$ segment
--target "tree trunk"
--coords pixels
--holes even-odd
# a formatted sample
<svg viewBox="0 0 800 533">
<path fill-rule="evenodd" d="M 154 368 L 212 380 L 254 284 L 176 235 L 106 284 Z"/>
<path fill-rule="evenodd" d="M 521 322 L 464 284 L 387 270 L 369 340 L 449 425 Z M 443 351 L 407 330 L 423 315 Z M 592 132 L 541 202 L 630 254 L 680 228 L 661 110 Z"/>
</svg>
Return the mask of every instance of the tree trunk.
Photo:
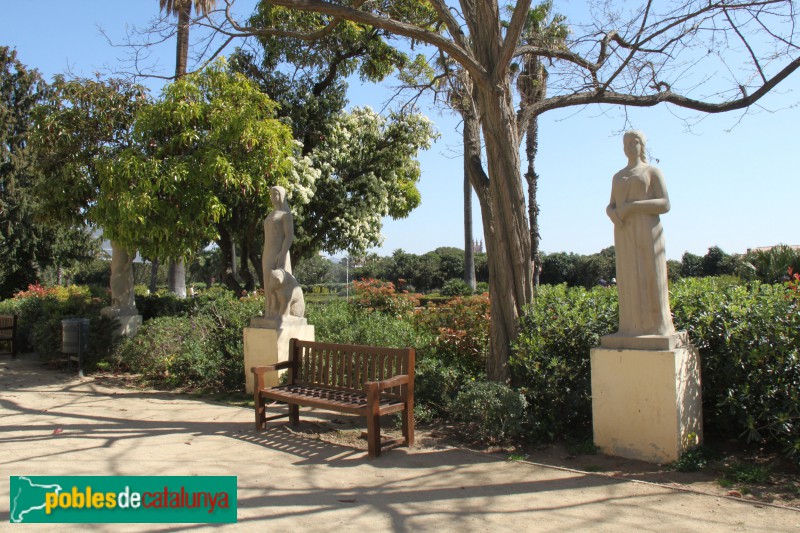
<svg viewBox="0 0 800 533">
<path fill-rule="evenodd" d="M 183 1 L 178 15 L 177 34 L 176 59 L 176 67 L 175 76 L 176 80 L 185 75 L 187 71 L 189 36 L 189 30 L 191 3 L 190 1 Z M 168 288 L 169 292 L 181 298 L 186 298 L 185 275 L 185 264 L 183 260 L 178 261 L 170 261 L 168 273 Z"/>
<path fill-rule="evenodd" d="M 151 269 L 149 286 L 149 290 L 151 294 L 155 294 L 157 290 L 157 286 L 159 263 L 159 259 L 153 259 L 151 263 Z"/>
<path fill-rule="evenodd" d="M 220 249 L 221 255 L 221 282 L 228 288 L 237 294 L 241 294 L 242 288 L 233 274 L 234 264 L 234 259 L 231 252 L 232 248 L 232 239 L 229 233 L 220 227 L 219 232 L 219 239 L 217 243 Z"/>
<path fill-rule="evenodd" d="M 176 63 L 175 79 L 178 79 L 185 75 L 187 71 L 189 40 L 190 10 L 192 5 L 191 1 L 182 1 L 179 10 L 177 28 Z"/>
<path fill-rule="evenodd" d="M 464 268 L 464 280 L 466 284 L 470 286 L 473 291 L 476 289 L 476 280 L 474 258 L 472 216 L 472 188 L 469 175 L 470 169 L 470 165 L 465 148 L 464 157 L 464 221 L 465 243 Z M 467 139 L 466 126 L 465 128 L 464 135 L 464 142 L 466 147 Z"/>
<path fill-rule="evenodd" d="M 168 275 L 168 291 L 179 298 L 186 298 L 185 271 L 185 261 L 181 259 L 170 261 Z"/>
<path fill-rule="evenodd" d="M 509 125 L 516 124 L 510 81 L 505 69 L 495 70 L 502 62 L 501 55 L 503 36 L 500 24 L 482 23 L 478 21 L 500 21 L 497 2 L 477 2 L 471 6 L 476 12 L 466 18 L 469 25 L 476 59 L 483 65 L 492 66 L 490 82 L 476 83 L 473 92 L 482 130 L 487 160 L 491 206 L 486 242 L 490 271 L 491 321 L 490 329 L 491 349 L 487 363 L 487 376 L 490 381 L 507 382 L 510 376 L 508 364 L 511 344 L 518 336 L 518 320 L 525 307 L 533 299 L 530 240 L 524 193 L 520 179 L 521 167 L 518 150 L 519 142 L 517 130 Z M 485 228 L 487 223 L 486 208 L 482 203 Z"/>
<path fill-rule="evenodd" d="M 527 169 L 525 176 L 528 186 L 528 206 L 530 226 L 531 254 L 531 262 L 532 266 L 534 287 L 538 287 L 539 283 L 539 275 L 541 271 L 541 260 L 539 246 L 540 236 L 538 219 L 540 210 L 537 199 L 538 181 L 538 176 L 535 171 L 535 160 L 538 149 L 538 118 L 534 117 L 529 121 L 526 137 L 526 147 Z"/>
<path fill-rule="evenodd" d="M 244 288 L 247 292 L 251 292 L 256 288 L 255 280 L 248 266 L 249 258 L 251 254 L 250 250 L 252 241 L 245 238 L 241 242 L 241 253 L 239 257 L 240 262 L 239 277 L 240 281 L 243 282 Z"/>
</svg>

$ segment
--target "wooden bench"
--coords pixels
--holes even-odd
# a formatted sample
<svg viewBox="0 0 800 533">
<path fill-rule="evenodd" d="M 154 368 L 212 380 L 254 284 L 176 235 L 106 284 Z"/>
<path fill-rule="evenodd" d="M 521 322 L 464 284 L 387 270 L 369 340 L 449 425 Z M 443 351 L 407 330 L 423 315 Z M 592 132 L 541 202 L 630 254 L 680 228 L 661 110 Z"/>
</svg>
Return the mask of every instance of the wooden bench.
<svg viewBox="0 0 800 533">
<path fill-rule="evenodd" d="M 289 360 L 272 365 L 252 368 L 254 376 L 255 424 L 258 431 L 266 429 L 266 421 L 288 417 L 292 425 L 299 425 L 299 405 L 365 416 L 367 420 L 368 453 L 370 457 L 380 456 L 382 445 L 399 442 L 411 447 L 414 442 L 414 376 L 415 352 L 414 348 L 396 349 L 322 343 L 290 339 Z M 402 428 L 403 438 L 381 441 L 379 416 L 402 411 Z M 288 369 L 288 384 L 265 388 L 265 373 Z M 288 413 L 266 417 L 265 405 L 267 401 L 288 403 Z"/>
<path fill-rule="evenodd" d="M 0 346 L 7 345 L 9 349 L 6 351 L 0 351 L 0 354 L 11 354 L 12 358 L 16 358 L 16 351 L 17 315 L 0 315 Z"/>
</svg>

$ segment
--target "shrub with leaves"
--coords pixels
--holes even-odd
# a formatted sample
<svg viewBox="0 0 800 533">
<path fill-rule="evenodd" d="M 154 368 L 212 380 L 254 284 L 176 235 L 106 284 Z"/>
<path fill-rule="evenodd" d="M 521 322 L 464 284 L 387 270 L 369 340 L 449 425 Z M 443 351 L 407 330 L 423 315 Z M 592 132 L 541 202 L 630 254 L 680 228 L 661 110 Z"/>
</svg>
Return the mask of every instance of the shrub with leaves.
<svg viewBox="0 0 800 533">
<path fill-rule="evenodd" d="M 453 405 L 453 417 L 467 425 L 465 429 L 469 435 L 485 443 L 501 442 L 521 435 L 527 404 L 524 394 L 506 385 L 497 383 L 472 381 L 466 384 L 461 392 L 457 396 Z"/>
<path fill-rule="evenodd" d="M 430 303 L 423 309 L 418 310 L 415 314 L 415 321 L 420 328 L 435 336 L 436 340 L 435 349 L 437 358 L 466 372 L 472 377 L 478 377 L 485 372 L 489 346 L 489 334 L 490 302 L 488 292 L 481 295 L 454 298 L 443 304 Z"/>
<path fill-rule="evenodd" d="M 354 303 L 356 307 L 369 311 L 375 311 L 396 317 L 400 317 L 411 313 L 415 307 L 419 305 L 419 301 L 415 295 L 405 292 L 397 292 L 394 283 L 372 279 L 353 282 L 355 294 Z"/>
<path fill-rule="evenodd" d="M 581 287 L 569 288 L 565 285 L 539 287 L 536 299 L 521 320 L 520 334 L 511 359 L 513 384 L 525 390 L 529 406 L 527 424 L 532 438 L 548 440 L 570 436 L 582 438 L 591 431 L 591 380 L 589 360 L 590 349 L 599 345 L 600 337 L 615 332 L 618 324 L 617 292 L 614 288 L 595 287 L 589 291 Z"/>
<path fill-rule="evenodd" d="M 33 283 L 27 290 L 16 293 L 13 299 L 0 302 L 0 313 L 18 314 L 18 340 L 21 351 L 34 351 L 45 359 L 64 359 L 61 349 L 62 341 L 62 329 L 61 320 L 68 318 L 90 318 L 90 335 L 88 343 L 88 351 L 85 355 L 86 368 L 90 368 L 98 361 L 107 356 L 113 348 L 112 335 L 114 325 L 113 320 L 100 316 L 100 310 L 108 301 L 94 296 L 90 288 L 83 286 L 64 286 L 46 287 Z"/>
<path fill-rule="evenodd" d="M 792 289 L 782 284 L 771 285 L 754 282 L 745 285 L 733 278 L 685 279 L 673 287 L 672 304 L 676 327 L 688 330 L 691 341 L 699 348 L 702 370 L 704 421 L 706 428 L 722 436 L 741 438 L 746 441 L 779 444 L 787 454 L 800 459 L 800 301 L 792 296 Z"/>
</svg>

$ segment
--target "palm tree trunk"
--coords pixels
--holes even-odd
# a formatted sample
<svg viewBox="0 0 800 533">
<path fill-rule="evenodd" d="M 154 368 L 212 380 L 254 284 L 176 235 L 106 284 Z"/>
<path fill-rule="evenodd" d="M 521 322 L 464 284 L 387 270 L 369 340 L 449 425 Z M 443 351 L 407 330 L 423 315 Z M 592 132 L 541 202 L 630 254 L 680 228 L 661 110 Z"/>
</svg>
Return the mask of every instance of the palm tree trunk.
<svg viewBox="0 0 800 533">
<path fill-rule="evenodd" d="M 540 210 L 537 199 L 538 181 L 538 176 L 535 171 L 535 160 L 538 150 L 538 117 L 533 117 L 529 122 L 526 134 L 526 146 L 527 168 L 525 176 L 528 186 L 528 207 L 530 224 L 531 257 L 534 285 L 537 288 L 539 284 L 539 277 L 541 270 L 541 260 L 539 247 L 540 241 L 539 225 L 538 220 Z"/>
<path fill-rule="evenodd" d="M 464 220 L 465 242 L 464 281 L 474 291 L 476 288 L 476 280 L 474 258 L 473 238 L 472 215 L 472 188 L 469 174 L 471 171 L 468 156 L 465 149 L 464 158 Z M 464 136 L 465 146 L 467 141 L 467 134 L 465 126 Z"/>
<path fill-rule="evenodd" d="M 191 5 L 191 1 L 185 0 L 181 4 L 178 16 L 176 56 L 176 71 L 175 76 L 176 80 L 185 75 L 187 71 L 190 15 Z M 176 261 L 170 261 L 168 275 L 168 290 L 173 294 L 181 298 L 185 298 L 186 294 L 185 279 L 185 261 L 183 259 Z"/>
</svg>

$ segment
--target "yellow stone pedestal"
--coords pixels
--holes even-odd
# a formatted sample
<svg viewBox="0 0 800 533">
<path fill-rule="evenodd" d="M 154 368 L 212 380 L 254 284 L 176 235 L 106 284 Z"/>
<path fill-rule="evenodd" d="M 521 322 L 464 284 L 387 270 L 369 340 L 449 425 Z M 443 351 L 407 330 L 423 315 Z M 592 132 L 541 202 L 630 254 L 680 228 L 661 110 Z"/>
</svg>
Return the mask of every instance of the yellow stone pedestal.
<svg viewBox="0 0 800 533">
<path fill-rule="evenodd" d="M 702 441 L 702 408 L 699 354 L 692 344 L 668 350 L 617 349 L 601 347 L 591 349 L 591 376 L 594 441 L 603 453 L 656 463 L 667 463 L 677 460 L 686 448 Z"/>
<path fill-rule="evenodd" d="M 252 367 L 274 364 L 280 361 L 286 361 L 289 357 L 289 339 L 294 338 L 311 341 L 315 341 L 314 325 L 284 324 L 276 328 L 258 327 L 244 327 L 244 362 L 246 393 L 252 393 L 254 388 Z M 278 384 L 278 374 L 271 373 L 266 376 L 266 386 L 274 386 Z"/>
</svg>

